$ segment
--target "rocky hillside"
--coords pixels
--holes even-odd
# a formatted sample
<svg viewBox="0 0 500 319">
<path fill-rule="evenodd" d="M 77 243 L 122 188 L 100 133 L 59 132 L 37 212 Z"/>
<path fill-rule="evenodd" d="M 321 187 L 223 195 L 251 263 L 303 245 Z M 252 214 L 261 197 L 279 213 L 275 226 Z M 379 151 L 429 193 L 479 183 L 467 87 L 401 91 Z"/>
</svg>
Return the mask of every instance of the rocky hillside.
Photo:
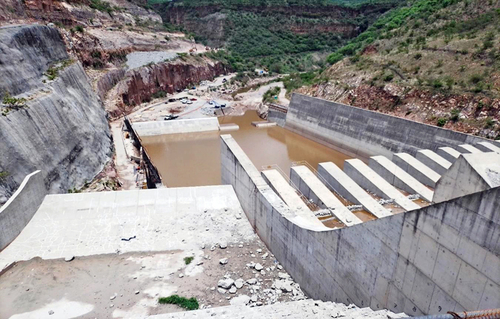
<svg viewBox="0 0 500 319">
<path fill-rule="evenodd" d="M 0 129 L 0 155 L 0 204 L 4 203 L 17 188 L 26 175 L 36 170 L 41 170 L 48 191 L 55 193 L 66 192 L 70 189 L 80 186 L 100 172 L 111 153 L 111 138 L 105 112 L 100 101 L 91 86 L 88 78 L 79 62 L 71 59 L 68 55 L 61 34 L 54 28 L 37 25 L 0 28 L 0 79 Z"/>
<path fill-rule="evenodd" d="M 399 1 L 378 1 L 351 7 L 335 4 L 329 1 L 312 0 L 292 1 L 273 1 L 257 2 L 238 0 L 198 1 L 192 0 L 183 0 L 172 2 L 165 2 L 154 6 L 162 17 L 164 22 L 170 24 L 171 28 L 178 28 L 194 33 L 195 39 L 211 46 L 227 48 L 228 60 L 236 70 L 252 70 L 256 67 L 263 67 L 275 72 L 281 73 L 311 69 L 321 63 L 322 53 L 331 52 L 366 29 L 377 17 L 396 5 Z"/>
<path fill-rule="evenodd" d="M 320 74 L 307 78 L 309 85 L 297 90 L 302 93 L 395 115 L 426 123 L 490 138 L 500 138 L 500 36 L 500 2 L 496 0 L 417 0 L 410 6 L 396 9 L 385 15 L 358 37 L 328 57 L 329 62 L 334 64 Z"/>
</svg>

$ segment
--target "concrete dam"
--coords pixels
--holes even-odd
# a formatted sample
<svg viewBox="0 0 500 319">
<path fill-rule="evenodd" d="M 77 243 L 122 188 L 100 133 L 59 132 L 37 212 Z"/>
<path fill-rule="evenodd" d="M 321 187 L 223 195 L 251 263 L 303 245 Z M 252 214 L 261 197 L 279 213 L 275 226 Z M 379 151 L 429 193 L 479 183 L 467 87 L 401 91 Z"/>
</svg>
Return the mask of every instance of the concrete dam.
<svg viewBox="0 0 500 319">
<path fill-rule="evenodd" d="M 37 69 L 29 81 L 9 82 L 3 85 L 19 96 L 32 96 L 26 107 L 0 119 L 0 134 L 7 140 L 0 166 L 15 172 L 1 190 L 7 199 L 0 209 L 0 318 L 244 318 L 293 317 L 399 318 L 435 315 L 464 317 L 481 310 L 494 319 L 500 315 L 500 221 L 500 143 L 367 110 L 293 93 L 289 106 L 271 106 L 265 123 L 252 110 L 240 116 L 192 116 L 207 106 L 199 101 L 179 119 L 142 121 L 131 115 L 108 126 L 98 95 L 94 93 L 78 61 L 61 70 L 57 79 L 43 82 L 43 74 L 51 63 L 68 59 L 63 49 L 55 57 L 45 54 L 47 45 L 60 45 L 61 39 L 48 27 L 18 28 L 13 39 L 0 32 L 2 47 L 16 42 L 12 55 L 22 49 L 26 39 L 51 39 L 49 43 L 39 42 L 37 53 L 28 50 Z M 116 157 L 124 155 L 136 174 L 136 185 L 145 189 L 61 194 L 68 185 L 80 184 L 96 175 L 109 155 L 112 143 Z M 196 302 L 200 309 L 184 312 L 160 300 L 174 296 Z M 12 64 L 1 63 L 0 76 L 12 72 Z M 69 145 L 50 157 L 48 146 Z M 17 142 L 31 141 L 35 152 Z M 43 125 L 37 123 L 45 114 L 49 114 Z"/>
</svg>

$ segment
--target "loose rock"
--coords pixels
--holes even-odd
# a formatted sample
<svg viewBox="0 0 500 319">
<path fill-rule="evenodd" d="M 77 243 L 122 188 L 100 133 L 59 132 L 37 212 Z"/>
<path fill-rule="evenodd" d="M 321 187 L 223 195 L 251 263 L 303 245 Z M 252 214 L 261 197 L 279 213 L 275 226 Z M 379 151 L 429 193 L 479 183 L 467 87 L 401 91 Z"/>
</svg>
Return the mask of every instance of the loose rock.
<svg viewBox="0 0 500 319">
<path fill-rule="evenodd" d="M 228 258 L 223 258 L 219 260 L 220 264 L 224 265 L 228 263 Z"/>
</svg>

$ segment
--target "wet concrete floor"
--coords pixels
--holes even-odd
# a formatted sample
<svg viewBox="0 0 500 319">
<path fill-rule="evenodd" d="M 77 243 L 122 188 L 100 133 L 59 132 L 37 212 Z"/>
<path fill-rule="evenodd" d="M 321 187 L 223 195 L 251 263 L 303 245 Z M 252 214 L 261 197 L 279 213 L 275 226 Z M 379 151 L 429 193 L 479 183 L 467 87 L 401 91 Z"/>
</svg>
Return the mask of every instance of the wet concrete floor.
<svg viewBox="0 0 500 319">
<path fill-rule="evenodd" d="M 287 176 L 293 161 L 305 161 L 316 168 L 318 163 L 331 161 L 343 168 L 343 161 L 352 157 L 329 148 L 311 140 L 277 126 L 266 128 L 257 128 L 251 125 L 251 121 L 261 121 L 255 111 L 248 111 L 242 116 L 228 116 L 219 118 L 220 124 L 234 123 L 239 125 L 239 130 L 226 132 L 211 132 L 203 133 L 167 135 L 148 137 L 142 137 L 143 144 L 152 160 L 159 170 L 165 185 L 169 187 L 177 187 L 211 185 L 221 185 L 220 150 L 219 134 L 231 134 L 259 170 L 267 166 L 277 165 Z"/>
</svg>

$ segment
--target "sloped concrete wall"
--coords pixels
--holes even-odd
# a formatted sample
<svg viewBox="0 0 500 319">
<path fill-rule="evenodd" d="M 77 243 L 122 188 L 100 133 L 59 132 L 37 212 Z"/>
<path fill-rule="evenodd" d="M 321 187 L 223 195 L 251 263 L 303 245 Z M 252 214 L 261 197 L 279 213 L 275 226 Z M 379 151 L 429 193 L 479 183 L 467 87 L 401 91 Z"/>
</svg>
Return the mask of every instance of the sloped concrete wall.
<svg viewBox="0 0 500 319">
<path fill-rule="evenodd" d="M 42 175 L 39 170 L 27 175 L 13 196 L 0 208 L 0 251 L 2 250 L 15 239 L 28 223 L 36 212 L 38 208 L 41 204 L 47 192 Z"/>
<path fill-rule="evenodd" d="M 369 306 L 374 309 L 386 308 L 394 312 L 403 312 L 412 315 L 445 313 L 449 311 L 472 310 L 500 307 L 500 215 L 496 214 L 500 209 L 500 188 L 470 195 L 403 214 L 399 214 L 338 230 L 321 230 L 311 227 L 303 227 L 293 220 L 293 214 L 267 185 L 251 162 L 230 135 L 223 135 L 221 145 L 222 182 L 233 186 L 243 208 L 255 230 L 280 262 L 311 298 L 356 304 L 361 307 Z"/>
<path fill-rule="evenodd" d="M 187 119 L 171 121 L 158 121 L 140 122 L 132 123 L 133 128 L 139 136 L 152 136 L 170 134 L 191 133 L 195 132 L 218 131 L 219 127 L 218 118 L 199 118 L 197 119 Z"/>
<path fill-rule="evenodd" d="M 278 111 L 271 109 L 269 109 L 268 114 L 268 121 L 277 123 L 278 126 L 283 127 L 285 126 L 286 120 L 286 113 Z"/>
<path fill-rule="evenodd" d="M 438 147 L 449 146 L 453 147 L 462 144 L 473 144 L 488 140 L 477 137 L 384 114 L 294 93 L 290 104 L 286 119 L 286 128 L 319 142 L 336 149 L 346 150 L 355 155 L 366 157 L 377 155 L 383 155 L 392 159 L 392 153 L 405 152 L 414 155 L 420 149 L 430 149 L 436 151 Z"/>
<path fill-rule="evenodd" d="M 5 116 L 0 116 L 0 172 L 7 172 L 7 177 L 0 181 L 0 204 L 5 203 L 18 187 L 26 176 L 35 170 L 41 170 L 46 188 L 52 193 L 60 193 L 74 187 L 78 187 L 91 180 L 101 171 L 111 154 L 112 141 L 105 111 L 99 99 L 93 90 L 89 79 L 80 63 L 75 62 L 60 70 L 53 81 L 48 79 L 44 74 L 50 66 L 69 58 L 66 52 L 65 44 L 56 28 L 37 25 L 21 25 L 0 28 L 0 97 L 7 92 L 14 96 L 27 98 L 26 107 L 18 110 L 12 110 Z M 0 107 L 1 111 L 5 111 L 5 107 Z"/>
</svg>

